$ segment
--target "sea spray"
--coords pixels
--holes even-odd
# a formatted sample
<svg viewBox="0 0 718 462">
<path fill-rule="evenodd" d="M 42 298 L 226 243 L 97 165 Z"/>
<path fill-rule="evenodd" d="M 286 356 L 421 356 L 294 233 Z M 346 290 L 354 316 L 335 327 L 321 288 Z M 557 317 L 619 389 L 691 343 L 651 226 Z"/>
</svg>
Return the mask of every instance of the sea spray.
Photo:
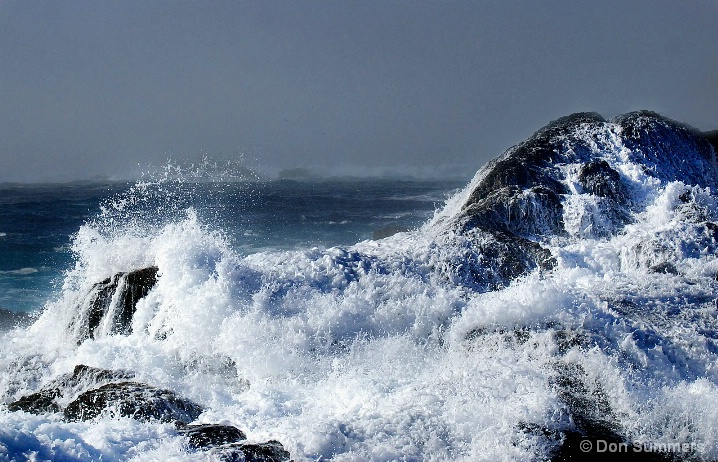
<svg viewBox="0 0 718 462">
<path fill-rule="evenodd" d="M 295 460 L 544 460 L 570 450 L 575 439 L 634 447 L 672 443 L 693 450 L 679 456 L 708 460 L 718 457 L 716 414 L 717 353 L 715 204 L 711 158 L 689 131 L 657 116 L 641 113 L 609 122 L 588 114 L 556 122 L 478 173 L 472 182 L 420 229 L 351 245 L 251 252 L 238 251 L 234 239 L 197 209 L 168 202 L 170 212 L 159 219 L 150 212 L 143 188 L 134 189 L 115 211 L 106 211 L 80 228 L 72 244 L 77 263 L 67 273 L 63 290 L 33 326 L 6 334 L 1 356 L 5 373 L 0 383 L 5 403 L 34 392 L 81 364 L 109 370 L 132 370 L 137 381 L 170 390 L 204 406 L 196 422 L 237 426 L 251 441 L 279 440 Z M 211 452 L 188 449 L 185 436 L 173 425 L 105 414 L 89 422 L 65 422 L 56 414 L 37 415 L 4 411 L 0 413 L 0 446 L 9 460 L 19 460 L 34 451 L 40 459 L 97 460 L 211 460 Z M 117 273 L 157 266 L 157 282 L 137 304 L 130 333 L 107 332 L 79 342 L 68 328 L 92 285 Z M 520 199 L 536 192 L 560 199 L 560 214 L 545 215 L 533 202 L 495 203 L 473 193 L 497 177 L 496 190 L 522 166 L 538 169 L 493 198 Z M 656 130 L 667 142 L 644 142 L 629 121 L 641 130 Z M 621 204 L 628 216 L 606 215 L 605 200 Z M 662 158 L 698 155 L 686 165 Z M 597 170 L 615 183 L 594 182 Z M 535 164 L 512 161 L 527 152 Z M 543 192 L 534 178 L 547 182 L 554 190 Z M 479 211 L 492 220 L 473 220 Z M 507 266 L 491 268 L 501 257 Z M 547 252 L 552 264 L 541 266 Z M 149 216 L 134 215 L 135 206 Z M 584 162 L 606 162 L 583 168 Z M 539 219 L 538 224 L 514 221 Z"/>
</svg>

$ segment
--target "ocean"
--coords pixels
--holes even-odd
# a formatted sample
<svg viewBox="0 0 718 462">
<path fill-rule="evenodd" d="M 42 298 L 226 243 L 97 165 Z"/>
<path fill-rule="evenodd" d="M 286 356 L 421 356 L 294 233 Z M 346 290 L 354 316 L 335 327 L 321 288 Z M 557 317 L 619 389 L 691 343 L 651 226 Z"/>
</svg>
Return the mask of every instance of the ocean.
<svg viewBox="0 0 718 462">
<path fill-rule="evenodd" d="M 606 120 L 595 114 L 579 114 L 557 120 L 479 170 L 470 182 L 386 180 L 246 181 L 169 176 L 129 183 L 0 187 L 0 299 L 5 325 L 0 344 L 0 460 L 105 461 L 289 460 L 300 461 L 506 461 L 573 460 L 589 454 L 628 460 L 718 460 L 718 206 L 716 149 L 698 132 L 654 113 L 639 112 Z"/>
<path fill-rule="evenodd" d="M 30 313 L 40 311 L 47 301 L 59 294 L 63 275 L 75 262 L 70 242 L 82 225 L 99 217 L 102 211 L 115 208 L 124 201 L 138 201 L 125 215 L 153 214 L 149 221 L 154 226 L 176 219 L 191 208 L 206 225 L 225 234 L 234 250 L 243 254 L 267 250 L 294 250 L 350 244 L 420 227 L 451 194 L 466 183 L 455 180 L 341 179 L 317 180 L 236 181 L 208 180 L 198 182 L 177 178 L 169 180 L 128 183 L 81 183 L 38 185 L 0 185 L 0 309 L 8 313 Z"/>
</svg>

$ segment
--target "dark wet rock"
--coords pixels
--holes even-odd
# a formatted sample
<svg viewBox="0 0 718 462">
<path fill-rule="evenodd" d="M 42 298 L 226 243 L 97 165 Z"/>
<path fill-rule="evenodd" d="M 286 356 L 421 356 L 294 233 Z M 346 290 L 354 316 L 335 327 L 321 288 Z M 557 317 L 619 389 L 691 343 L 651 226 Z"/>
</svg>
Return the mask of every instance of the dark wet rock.
<svg viewBox="0 0 718 462">
<path fill-rule="evenodd" d="M 704 186 L 715 186 L 718 175 L 714 151 L 708 139 L 701 133 L 694 129 L 650 111 L 640 111 L 629 113 L 615 118 L 611 121 L 622 128 L 621 136 L 623 144 L 628 150 L 629 159 L 642 165 L 647 173 L 664 181 L 681 181 L 687 184 Z"/>
<path fill-rule="evenodd" d="M 116 334 L 127 335 L 132 332 L 131 326 L 137 302 L 146 296 L 156 283 L 157 279 L 158 268 L 153 266 L 128 272 L 122 272 L 95 284 L 81 303 L 77 310 L 78 315 L 73 322 L 78 344 L 87 339 L 93 339 L 103 334 L 110 335 Z"/>
<path fill-rule="evenodd" d="M 190 425 L 180 422 L 175 422 L 178 433 L 187 437 L 189 441 L 189 448 L 197 450 L 206 450 L 219 460 L 230 462 L 280 462 L 289 460 L 290 456 L 281 443 L 275 440 L 262 443 L 247 442 L 245 434 L 239 429 L 230 425 L 210 424 Z"/>
<path fill-rule="evenodd" d="M 471 238 L 470 245 L 460 257 L 459 261 L 452 263 L 455 276 L 464 284 L 479 290 L 497 290 L 513 280 L 534 270 L 549 270 L 555 268 L 556 262 L 550 252 L 539 244 L 530 240 L 500 232 L 490 233 L 483 233 L 479 231 L 466 234 Z"/>
<path fill-rule="evenodd" d="M 718 130 L 714 130 L 712 131 L 704 132 L 703 135 L 704 137 L 709 143 L 712 147 L 714 151 L 714 153 L 718 154 Z"/>
<path fill-rule="evenodd" d="M 219 460 L 225 462 L 284 462 L 290 460 L 290 453 L 284 449 L 283 445 L 280 442 L 273 440 L 263 443 L 234 443 L 215 448 L 209 451 Z"/>
<path fill-rule="evenodd" d="M 22 397 L 18 400 L 8 404 L 8 410 L 11 412 L 22 411 L 34 414 L 41 414 L 61 412 L 61 407 L 56 403 L 56 399 L 60 396 L 57 390 L 41 390 L 41 391 Z"/>
<path fill-rule="evenodd" d="M 508 284 L 511 280 L 537 270 L 550 270 L 557 263 L 545 247 L 553 238 L 577 234 L 583 237 L 609 237 L 621 231 L 645 205 L 635 193 L 633 183 L 617 169 L 615 154 L 618 145 L 630 161 L 636 163 L 648 174 L 664 182 L 678 181 L 703 187 L 715 187 L 718 183 L 718 167 L 711 142 L 715 137 L 714 133 L 705 134 L 652 112 L 638 111 L 608 121 L 596 113 L 577 113 L 552 122 L 529 138 L 490 162 L 480 171 L 466 200 L 457 214 L 440 223 L 467 240 L 463 261 L 450 263 L 455 273 L 463 283 L 480 290 L 491 290 Z M 582 194 L 567 210 L 568 197 L 576 194 Z M 569 229 L 565 221 L 568 216 L 573 220 Z"/>
<path fill-rule="evenodd" d="M 553 380 L 553 384 L 556 388 L 559 396 L 566 405 L 569 411 L 577 432 L 584 435 L 591 435 L 599 439 L 610 441 L 620 441 L 624 439 L 617 434 L 620 430 L 604 391 L 596 384 L 589 384 L 584 370 L 580 365 L 560 362 L 557 366 L 557 373 Z"/>
<path fill-rule="evenodd" d="M 156 388 L 139 382 L 118 382 L 104 385 L 98 388 L 89 390 L 81 394 L 65 408 L 64 413 L 66 419 L 72 421 L 93 419 L 107 410 L 119 416 L 130 417 L 140 421 L 157 420 L 164 422 L 178 421 L 188 423 L 196 419 L 203 411 L 200 405 L 179 396 L 171 390 Z"/>
<path fill-rule="evenodd" d="M 604 456 L 610 444 L 618 451 L 610 453 L 611 460 L 642 461 L 663 461 L 672 460 L 666 453 L 636 452 L 632 441 L 625 436 L 610 406 L 605 393 L 598 384 L 589 382 L 587 375 L 580 365 L 569 363 L 558 363 L 556 367 L 556 374 L 552 381 L 560 399 L 564 402 L 570 417 L 571 427 L 549 429 L 545 427 L 533 425 L 520 425 L 523 431 L 542 437 L 553 443 L 555 449 L 549 459 L 553 462 L 575 461 Z"/>
<path fill-rule="evenodd" d="M 528 238 L 535 236 L 559 234 L 563 234 L 563 209 L 560 195 L 553 190 L 542 186 L 533 186 L 526 189 L 522 189 L 516 186 L 507 186 L 493 191 L 482 197 L 477 197 L 474 202 L 465 205 L 463 212 L 465 218 L 461 224 L 463 230 L 479 228 L 485 231 L 513 234 L 519 237 Z"/>
<path fill-rule="evenodd" d="M 50 382 L 49 386 L 60 389 L 71 390 L 85 389 L 105 383 L 130 379 L 135 376 L 134 372 L 121 370 L 111 370 L 91 367 L 86 365 L 76 365 L 72 373 L 62 375 Z"/>
<path fill-rule="evenodd" d="M 615 198 L 617 202 L 625 202 L 628 197 L 628 192 L 626 187 L 621 180 L 620 174 L 615 170 L 604 160 L 600 160 L 587 163 L 582 166 L 579 175 L 579 182 L 586 191 L 598 196 Z"/>
<path fill-rule="evenodd" d="M 229 461 L 281 462 L 290 460 L 290 455 L 278 441 L 271 440 L 263 443 L 247 442 L 245 434 L 238 428 L 230 425 L 212 424 L 190 425 L 203 411 L 202 407 L 170 390 L 154 387 L 143 383 L 126 381 L 135 375 L 127 371 L 117 371 L 95 368 L 84 365 L 77 365 L 72 373 L 64 374 L 53 380 L 36 393 L 22 397 L 7 406 L 11 412 L 22 411 L 38 414 L 63 412 L 65 419 L 71 421 L 88 421 L 105 413 L 116 416 L 128 417 L 141 421 L 174 422 L 178 433 L 188 438 L 188 449 L 210 451 L 218 460 Z M 60 403 L 70 401 L 64 409 Z"/>
<path fill-rule="evenodd" d="M 178 433 L 188 437 L 189 441 L 189 446 L 195 449 L 212 447 L 239 442 L 247 439 L 245 435 L 240 429 L 233 426 L 216 424 L 187 425 L 180 422 L 176 423 Z"/>
<path fill-rule="evenodd" d="M 121 306 L 115 315 L 113 322 L 113 327 L 112 334 L 117 333 L 125 335 L 131 333 L 131 322 L 136 309 L 136 305 L 139 300 L 145 297 L 156 283 L 157 279 L 158 267 L 148 267 L 127 273 L 125 277 L 125 286 L 120 296 Z"/>
<path fill-rule="evenodd" d="M 677 275 L 678 271 L 672 263 L 668 262 L 663 262 L 649 267 L 648 271 L 649 273 L 670 274 Z"/>
<path fill-rule="evenodd" d="M 7 405 L 10 411 L 23 411 L 36 414 L 53 413 L 61 412 L 62 408 L 58 401 L 71 399 L 87 389 L 103 384 L 115 381 L 124 380 L 134 377 L 133 373 L 126 371 L 115 371 L 90 367 L 85 365 L 77 365 L 72 373 L 64 374 L 45 385 L 37 392 L 23 397 Z"/>
</svg>

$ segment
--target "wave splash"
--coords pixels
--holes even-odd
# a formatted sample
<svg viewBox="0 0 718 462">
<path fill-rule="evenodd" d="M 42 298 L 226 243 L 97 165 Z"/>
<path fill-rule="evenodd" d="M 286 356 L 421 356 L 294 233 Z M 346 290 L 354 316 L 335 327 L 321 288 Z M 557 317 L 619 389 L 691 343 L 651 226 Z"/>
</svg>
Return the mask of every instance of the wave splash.
<svg viewBox="0 0 718 462">
<path fill-rule="evenodd" d="M 716 288 L 718 234 L 715 151 L 703 137 L 686 127 L 652 113 L 639 112 L 607 121 L 594 114 L 579 114 L 556 121 L 486 166 L 421 229 L 347 247 L 239 254 L 226 236 L 176 200 L 163 201 L 166 207 L 151 211 L 166 188 L 141 186 L 107 206 L 98 219 L 83 226 L 73 240 L 76 266 L 68 271 L 61 294 L 31 327 L 10 332 L 0 353 L 6 372 L 0 380 L 0 391 L 6 404 L 34 392 L 79 364 L 111 370 L 133 371 L 135 380 L 170 389 L 204 406 L 196 422 L 236 425 L 253 441 L 279 440 L 295 460 L 541 460 L 566 456 L 583 438 L 632 445 L 685 444 L 692 452 L 678 456 L 708 460 L 718 458 L 718 397 Z M 66 422 L 56 415 L 1 412 L 0 453 L 12 461 L 31 451 L 46 459 L 89 460 L 210 460 L 216 453 L 188 450 L 185 437 L 173 424 L 139 420 L 107 412 L 88 422 Z M 156 279 L 132 302 L 130 315 L 117 317 L 128 272 L 155 267 Z M 102 310 L 97 311 L 98 282 L 113 287 Z"/>
</svg>

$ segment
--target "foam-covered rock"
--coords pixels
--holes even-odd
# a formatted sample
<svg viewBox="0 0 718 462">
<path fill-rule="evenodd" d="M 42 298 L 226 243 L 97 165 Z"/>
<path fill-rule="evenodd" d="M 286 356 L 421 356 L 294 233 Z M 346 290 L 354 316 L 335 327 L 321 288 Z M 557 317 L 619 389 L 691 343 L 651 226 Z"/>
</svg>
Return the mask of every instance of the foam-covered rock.
<svg viewBox="0 0 718 462">
<path fill-rule="evenodd" d="M 90 420 L 106 412 L 113 413 L 118 416 L 129 417 L 140 421 L 157 420 L 164 422 L 178 421 L 188 423 L 196 419 L 203 411 L 201 406 L 181 396 L 170 390 L 153 387 L 142 383 L 134 382 L 118 382 L 104 385 L 98 388 L 89 390 L 81 394 L 64 409 L 64 415 L 67 420 Z"/>
<path fill-rule="evenodd" d="M 73 329 L 78 342 L 106 335 L 120 334 L 127 335 L 132 332 L 132 319 L 136 309 L 137 302 L 148 294 L 157 281 L 158 267 L 153 266 L 126 272 L 121 272 L 94 284 L 88 293 L 81 301 L 77 311 L 77 315 L 73 321 Z"/>
<path fill-rule="evenodd" d="M 178 433 L 188 438 L 189 448 L 199 450 L 206 450 L 219 460 L 230 462 L 281 462 L 290 460 L 290 453 L 286 451 L 281 443 L 275 440 L 259 443 L 246 441 L 246 436 L 241 430 L 231 425 L 210 424 L 187 425 L 180 422 L 176 422 Z"/>
<path fill-rule="evenodd" d="M 283 445 L 280 442 L 273 440 L 263 443 L 235 443 L 222 446 L 213 449 L 209 451 L 214 457 L 223 462 L 284 462 L 290 460 L 290 453 L 284 449 Z"/>
<path fill-rule="evenodd" d="M 437 223 L 464 238 L 462 262 L 454 262 L 455 273 L 468 285 L 483 290 L 493 290 L 535 270 L 550 270 L 556 263 L 546 246 L 551 239 L 569 237 L 605 238 L 619 233 L 646 204 L 636 175 L 647 175 L 660 184 L 678 181 L 690 186 L 715 187 L 718 181 L 718 170 L 715 153 L 709 137 L 689 127 L 652 112 L 641 111 L 623 115 L 609 121 L 594 113 L 578 113 L 551 122 L 527 140 L 509 149 L 478 172 L 471 184 L 464 201 L 453 215 Z"/>
<path fill-rule="evenodd" d="M 22 411 L 37 414 L 62 412 L 61 402 L 71 400 L 85 390 L 114 381 L 126 380 L 135 376 L 130 371 L 116 371 L 91 367 L 84 365 L 76 365 L 72 373 L 64 374 L 46 384 L 37 392 L 23 397 L 9 404 L 8 408 L 11 412 Z"/>
<path fill-rule="evenodd" d="M 231 425 L 209 424 L 187 425 L 181 422 L 177 422 L 178 433 L 187 437 L 191 448 L 205 448 L 219 446 L 226 444 L 235 443 L 246 439 L 246 435 L 239 429 Z"/>
</svg>

